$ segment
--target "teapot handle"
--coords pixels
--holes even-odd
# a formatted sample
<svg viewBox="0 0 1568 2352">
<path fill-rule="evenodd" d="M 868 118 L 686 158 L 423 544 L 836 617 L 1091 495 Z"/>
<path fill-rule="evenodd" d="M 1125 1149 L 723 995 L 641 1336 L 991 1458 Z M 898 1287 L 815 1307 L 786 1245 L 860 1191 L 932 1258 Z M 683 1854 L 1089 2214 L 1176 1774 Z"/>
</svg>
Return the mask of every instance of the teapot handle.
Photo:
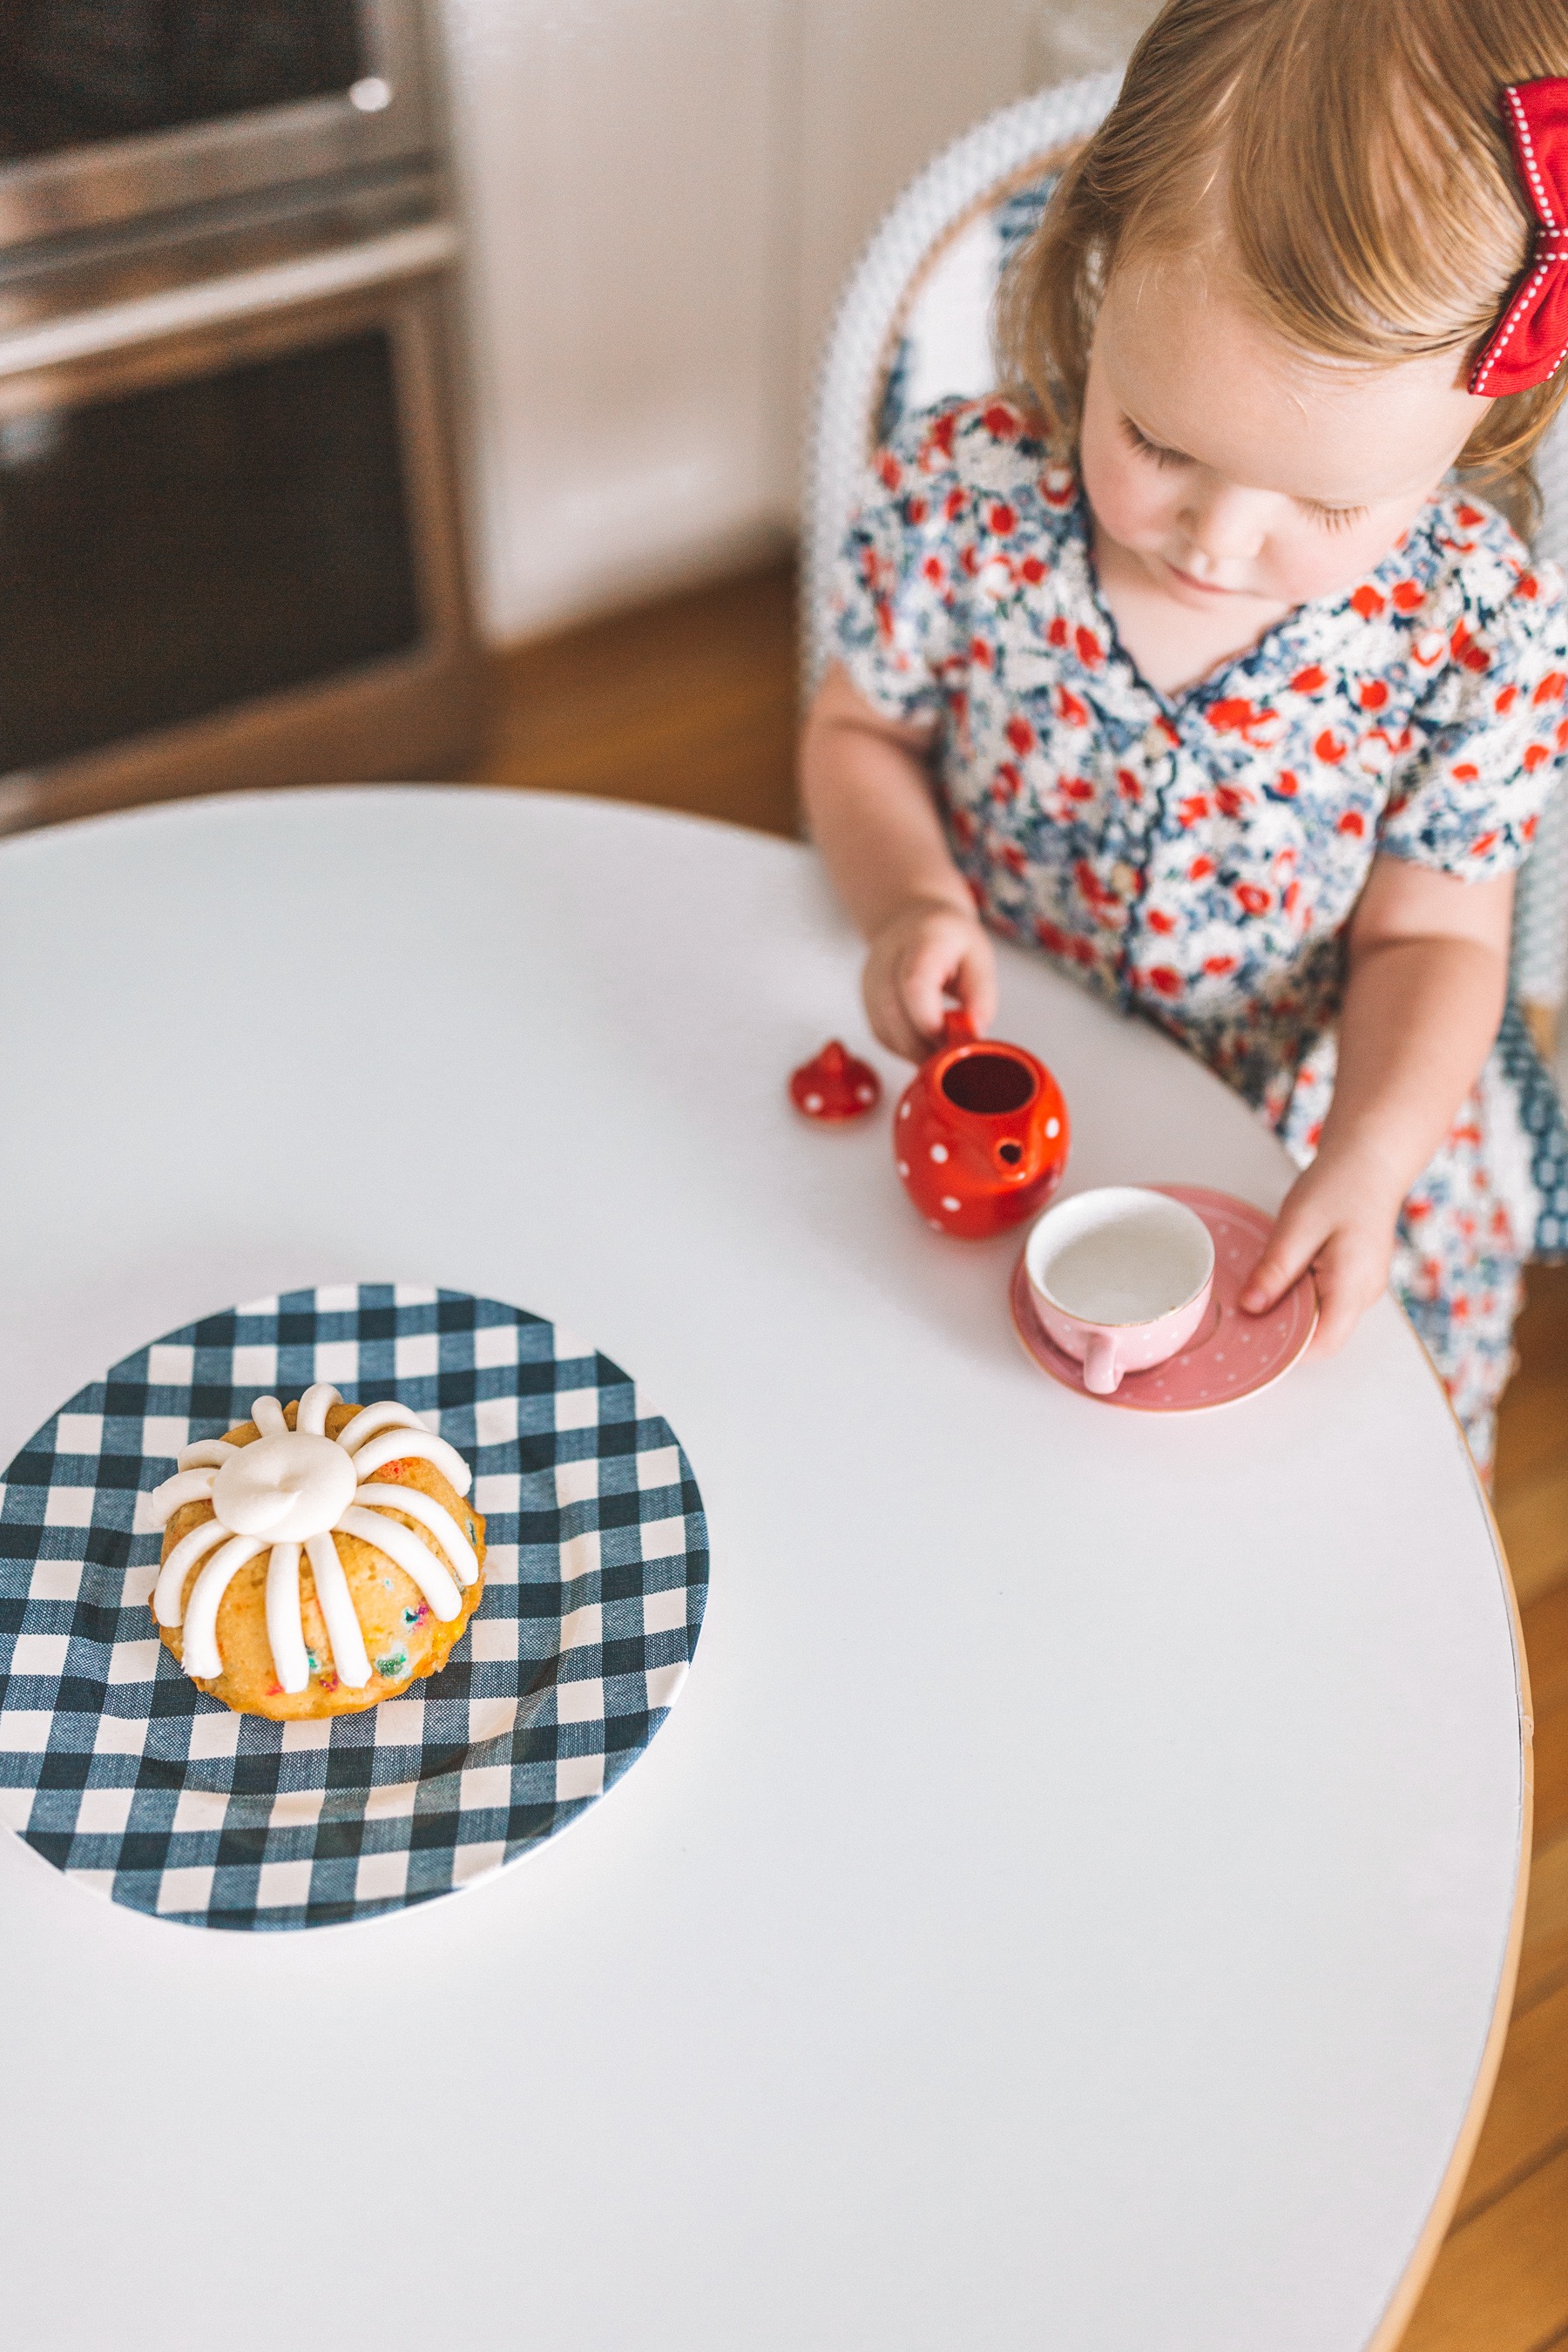
<svg viewBox="0 0 1568 2352">
<path fill-rule="evenodd" d="M 961 1005 L 951 1005 L 945 1010 L 941 1034 L 933 1051 L 944 1052 L 957 1046 L 975 1043 L 977 1039 L 977 1031 L 966 1009 Z"/>
</svg>

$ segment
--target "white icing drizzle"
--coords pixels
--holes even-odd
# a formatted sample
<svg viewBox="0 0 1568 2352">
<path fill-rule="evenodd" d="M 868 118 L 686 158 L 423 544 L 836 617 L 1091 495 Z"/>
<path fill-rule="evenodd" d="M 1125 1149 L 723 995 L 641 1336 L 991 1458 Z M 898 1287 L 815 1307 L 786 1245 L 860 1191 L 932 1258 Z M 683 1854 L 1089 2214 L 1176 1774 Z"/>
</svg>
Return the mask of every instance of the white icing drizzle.
<svg viewBox="0 0 1568 2352">
<path fill-rule="evenodd" d="M 463 1457 L 445 1440 L 421 1428 L 395 1431 L 373 1438 L 354 1457 L 356 1474 L 363 1480 L 393 1461 L 415 1457 L 427 1460 L 445 1475 L 459 1495 L 466 1496 L 472 1484 L 472 1474 Z"/>
<path fill-rule="evenodd" d="M 209 1558 L 198 1575 L 184 1614 L 183 1663 L 192 1677 L 215 1678 L 224 1671 L 215 1634 L 218 1607 L 236 1571 L 265 1549 L 258 1538 L 236 1534 Z"/>
<path fill-rule="evenodd" d="M 274 1543 L 268 1563 L 265 1599 L 267 1632 L 275 1669 L 284 1693 L 297 1695 L 307 1689 L 310 1672 L 304 1635 L 300 1588 L 300 1545 L 297 1540 Z"/>
<path fill-rule="evenodd" d="M 226 1439 L 204 1439 L 186 1446 L 177 1456 L 178 1468 L 182 1472 L 203 1466 L 217 1468 L 238 1450 Z"/>
<path fill-rule="evenodd" d="M 280 1687 L 292 1696 L 308 1688 L 311 1668 L 304 1635 L 300 1553 L 309 1559 L 339 1681 L 356 1690 L 369 1684 L 373 1671 L 333 1532 L 350 1533 L 374 1546 L 409 1575 L 439 1621 L 450 1622 L 463 1608 L 458 1581 L 470 1587 L 479 1576 L 479 1556 L 448 1508 L 416 1488 L 373 1481 L 374 1472 L 400 1458 L 428 1460 L 465 1496 L 473 1476 L 463 1456 L 396 1400 L 363 1407 L 333 1439 L 325 1435 L 327 1416 L 342 1398 L 332 1385 L 319 1381 L 300 1398 L 292 1431 L 278 1398 L 258 1397 L 250 1415 L 259 1435 L 248 1444 L 205 1438 L 184 1449 L 177 1475 L 154 1490 L 150 1504 L 161 1526 L 186 1504 L 207 1503 L 213 1512 L 177 1541 L 159 1570 L 153 1608 L 160 1625 L 184 1628 L 183 1662 L 193 1677 L 215 1680 L 224 1670 L 216 1632 L 219 1609 L 235 1572 L 262 1553 L 268 1554 L 264 1607 L 268 1644 Z M 399 1512 L 435 1537 L 443 1559 L 390 1511 Z M 197 1570 L 187 1602 L 184 1588 Z"/>
<path fill-rule="evenodd" d="M 464 1587 L 472 1584 L 479 1571 L 479 1557 L 451 1513 L 441 1504 L 419 1489 L 395 1485 L 373 1483 L 360 1487 L 353 1500 L 358 1505 L 401 1511 L 418 1521 L 437 1537 Z"/>
<path fill-rule="evenodd" d="M 305 1548 L 315 1577 L 317 1596 L 326 1625 L 338 1680 L 352 1687 L 362 1688 L 370 1681 L 372 1670 L 341 1560 L 331 1533 L 309 1538 Z"/>
<path fill-rule="evenodd" d="M 459 1590 L 451 1573 L 415 1532 L 384 1514 L 350 1507 L 342 1515 L 338 1531 L 356 1536 L 384 1552 L 415 1580 L 437 1620 L 448 1622 L 459 1613 L 462 1605 Z"/>
<path fill-rule="evenodd" d="M 348 1452 L 354 1454 L 373 1436 L 393 1425 L 421 1429 L 424 1425 L 411 1409 L 395 1400 L 384 1400 L 364 1406 L 342 1433 L 340 1441 Z"/>
<path fill-rule="evenodd" d="M 216 1475 L 211 1466 L 182 1471 L 155 1488 L 149 1498 L 149 1507 L 157 1525 L 163 1528 L 177 1509 L 190 1503 L 210 1499 Z"/>
</svg>

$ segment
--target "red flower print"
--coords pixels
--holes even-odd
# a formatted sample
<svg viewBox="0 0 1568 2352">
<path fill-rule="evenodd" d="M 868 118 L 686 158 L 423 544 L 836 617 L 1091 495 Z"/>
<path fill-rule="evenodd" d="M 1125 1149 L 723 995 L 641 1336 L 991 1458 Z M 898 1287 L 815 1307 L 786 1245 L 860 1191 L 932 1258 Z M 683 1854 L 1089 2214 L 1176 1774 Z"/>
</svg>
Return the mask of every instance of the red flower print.
<svg viewBox="0 0 1568 2352">
<path fill-rule="evenodd" d="M 1315 740 L 1313 749 L 1318 759 L 1328 764 L 1334 764 L 1343 759 L 1349 748 L 1348 740 L 1331 729 L 1324 729 Z"/>
<path fill-rule="evenodd" d="M 939 588 L 945 583 L 947 576 L 946 568 L 941 557 L 933 552 L 925 558 L 921 567 L 922 575 L 929 583 Z"/>
<path fill-rule="evenodd" d="M 1162 713 L 1155 721 L 1156 729 L 1163 733 L 1172 746 L 1179 749 L 1181 740 L 1179 730 L 1168 718 Z"/>
<path fill-rule="evenodd" d="M 1069 799 L 1081 803 L 1094 799 L 1094 786 L 1087 778 L 1074 775 L 1060 777 L 1059 789 Z"/>
<path fill-rule="evenodd" d="M 966 495 L 963 489 L 955 488 L 950 491 L 943 504 L 944 518 L 950 521 L 955 520 L 963 514 L 966 502 Z"/>
<path fill-rule="evenodd" d="M 984 409 L 982 420 L 987 431 L 996 439 L 1013 438 L 1018 431 L 1018 421 L 1012 409 L 1001 403 L 993 403 Z"/>
<path fill-rule="evenodd" d="M 1528 600 L 1534 599 L 1539 592 L 1539 584 L 1535 575 L 1528 572 L 1521 574 L 1517 583 L 1515 593 L 1520 596 Z"/>
<path fill-rule="evenodd" d="M 1564 692 L 1568 690 L 1568 676 L 1558 670 L 1547 674 L 1541 679 L 1534 690 L 1531 699 L 1536 706 L 1563 699 Z"/>
<path fill-rule="evenodd" d="M 1468 854 L 1473 856 L 1483 856 L 1495 846 L 1500 837 L 1499 833 L 1495 829 L 1483 835 L 1472 844 Z"/>
<path fill-rule="evenodd" d="M 1037 739 L 1034 729 L 1023 715 L 1016 713 L 1007 721 L 1005 731 L 1009 742 L 1016 752 L 1022 758 L 1035 748 Z"/>
<path fill-rule="evenodd" d="M 1000 763 L 992 786 L 992 795 L 994 800 L 1005 804 L 1018 796 L 1022 790 L 1023 781 L 1020 771 L 1012 761 Z"/>
<path fill-rule="evenodd" d="M 1392 591 L 1392 601 L 1397 610 L 1407 614 L 1418 609 L 1424 600 L 1424 593 L 1418 583 L 1412 579 L 1405 579 L 1395 583 Z"/>
<path fill-rule="evenodd" d="M 1041 490 L 1047 503 L 1056 509 L 1065 508 L 1071 503 L 1075 491 L 1075 478 L 1071 469 L 1059 466 L 1052 466 L 1046 468 L 1041 478 Z"/>
<path fill-rule="evenodd" d="M 1252 803 L 1253 795 L 1239 788 L 1228 784 L 1215 787 L 1215 796 L 1220 814 L 1230 818 L 1238 818 Z"/>
<path fill-rule="evenodd" d="M 1342 835 L 1353 838 L 1364 838 L 1366 829 L 1365 819 L 1360 811 L 1352 809 L 1344 812 L 1338 821 L 1336 831 Z"/>
<path fill-rule="evenodd" d="M 1177 813 L 1178 822 L 1183 829 L 1187 829 L 1193 824 L 1208 817 L 1211 814 L 1211 805 L 1205 794 L 1190 794 L 1178 804 Z"/>
<path fill-rule="evenodd" d="M 1511 709 L 1518 697 L 1518 687 L 1511 683 L 1500 690 L 1494 700 L 1494 710 L 1497 715 L 1506 715 Z"/>
<path fill-rule="evenodd" d="M 1028 556 L 1022 561 L 1019 567 L 1021 576 L 1030 586 L 1039 586 L 1047 575 L 1047 567 L 1039 556 Z"/>
<path fill-rule="evenodd" d="M 1064 687 L 1058 686 L 1054 699 L 1055 713 L 1064 725 L 1076 728 L 1085 728 L 1089 725 L 1089 715 L 1087 706 L 1075 695 Z"/>
<path fill-rule="evenodd" d="M 1068 625 L 1065 619 L 1058 614 L 1050 621 L 1047 632 L 1047 643 L 1058 648 L 1065 647 L 1068 643 Z"/>
<path fill-rule="evenodd" d="M 897 491 L 902 480 L 902 470 L 896 457 L 889 451 L 883 451 L 878 464 L 878 473 L 884 487 L 889 491 Z"/>
<path fill-rule="evenodd" d="M 1016 515 L 1015 509 L 1005 501 L 998 501 L 991 507 L 987 520 L 990 530 L 997 536 L 1004 537 L 1010 535 L 1016 526 Z"/>
<path fill-rule="evenodd" d="M 966 847 L 973 845 L 975 830 L 973 821 L 968 811 L 961 807 L 956 807 L 952 811 L 951 823 L 953 833 L 962 845 Z"/>
<path fill-rule="evenodd" d="M 1450 638 L 1450 647 L 1453 656 L 1473 672 L 1484 672 L 1490 665 L 1490 655 L 1476 642 L 1467 624 L 1462 620 L 1456 624 Z"/>
<path fill-rule="evenodd" d="M 1549 744 L 1536 740 L 1528 744 L 1522 755 L 1522 765 L 1526 772 L 1532 772 L 1546 762 L 1552 756 Z"/>
<path fill-rule="evenodd" d="M 1241 907 L 1249 916 L 1259 916 L 1268 911 L 1273 902 L 1272 893 L 1267 888 L 1253 883 L 1237 884 L 1235 895 Z"/>
<path fill-rule="evenodd" d="M 1176 928 L 1176 919 L 1173 915 L 1163 909 L 1152 908 L 1148 911 L 1147 921 L 1150 929 L 1159 934 L 1167 935 L 1173 933 Z"/>
<path fill-rule="evenodd" d="M 960 551 L 960 566 L 966 577 L 973 578 L 976 575 L 978 569 L 978 560 L 975 549 L 971 545 L 965 544 Z"/>
<path fill-rule="evenodd" d="M 1350 602 L 1352 609 L 1364 619 L 1369 620 L 1381 614 L 1384 609 L 1385 600 L 1379 592 L 1369 584 L 1363 583 L 1351 595 Z"/>
<path fill-rule="evenodd" d="M 953 453 L 953 442 L 958 420 L 956 413 L 950 412 L 940 416 L 933 422 L 925 446 L 926 453 L 935 452 L 943 459 L 951 462 Z"/>
<path fill-rule="evenodd" d="M 1227 976 L 1238 968 L 1238 959 L 1233 956 L 1215 954 L 1205 960 L 1204 971 L 1211 977 L 1220 978 Z"/>
<path fill-rule="evenodd" d="M 1251 701 L 1243 698 L 1222 698 L 1210 706 L 1206 715 L 1208 725 L 1217 733 L 1240 731 L 1252 722 L 1258 714 Z"/>
<path fill-rule="evenodd" d="M 1300 781 L 1293 770 L 1282 769 L 1276 782 L 1275 789 L 1278 793 L 1286 797 L 1294 797 L 1300 789 Z"/>
<path fill-rule="evenodd" d="M 1533 841 L 1538 827 L 1539 820 L 1539 813 L 1533 813 L 1525 818 L 1520 829 L 1521 838 L 1527 843 Z"/>
<path fill-rule="evenodd" d="M 1193 860 L 1188 869 L 1187 877 L 1190 882 L 1198 883 L 1207 878 L 1216 871 L 1215 861 L 1207 856 L 1201 855 Z"/>
<path fill-rule="evenodd" d="M 993 659 L 990 648 L 985 641 L 976 636 L 971 640 L 970 657 L 973 664 L 980 668 L 991 668 Z"/>
<path fill-rule="evenodd" d="M 1412 657 L 1422 668 L 1434 669 L 1441 666 L 1447 655 L 1447 643 L 1442 633 L 1435 628 L 1419 632 L 1412 641 L 1411 649 Z"/>
<path fill-rule="evenodd" d="M 1151 968 L 1147 975 L 1148 982 L 1157 992 L 1168 998 L 1179 997 L 1183 990 L 1183 982 L 1180 973 L 1169 967 L 1163 966 Z"/>
<path fill-rule="evenodd" d="M 1360 706 L 1363 710 L 1376 711 L 1385 708 L 1389 699 L 1389 690 L 1385 681 L 1376 678 L 1368 678 L 1362 681 L 1359 690 Z"/>
<path fill-rule="evenodd" d="M 1468 502 L 1459 505 L 1456 510 L 1458 521 L 1468 530 L 1478 529 L 1486 520 L 1485 512 Z"/>
<path fill-rule="evenodd" d="M 963 688 L 956 687 L 949 690 L 946 698 L 950 711 L 956 725 L 962 727 L 967 723 L 969 698 Z"/>
<path fill-rule="evenodd" d="M 1454 781 L 1465 783 L 1474 782 L 1478 780 L 1479 772 L 1473 762 L 1464 761 L 1456 763 L 1450 770 L 1450 776 Z"/>
<path fill-rule="evenodd" d="M 1296 673 L 1289 681 L 1291 690 L 1304 694 L 1315 694 L 1328 683 L 1328 673 L 1320 664 L 1310 664 Z"/>
<path fill-rule="evenodd" d="M 1076 937 L 1070 941 L 1070 952 L 1074 960 L 1086 968 L 1092 966 L 1095 961 L 1095 951 L 1092 942 L 1087 939 Z"/>
<path fill-rule="evenodd" d="M 1129 769 L 1121 768 L 1117 771 L 1117 780 L 1119 793 L 1124 799 L 1133 803 L 1139 802 L 1142 797 L 1142 788 L 1136 776 Z"/>
<path fill-rule="evenodd" d="M 1415 1197 L 1411 1197 L 1405 1201 L 1404 1214 L 1412 1222 L 1419 1222 L 1430 1214 L 1431 1205 L 1428 1201 Z"/>
<path fill-rule="evenodd" d="M 1001 849 L 1001 861 L 1018 878 L 1024 878 L 1026 872 L 1026 861 L 1023 851 L 1016 843 L 1008 842 Z"/>
<path fill-rule="evenodd" d="M 1086 626 L 1079 625 L 1075 631 L 1076 648 L 1080 661 L 1088 667 L 1098 667 L 1103 659 L 1103 650 L 1097 634 Z"/>
<path fill-rule="evenodd" d="M 915 497 L 907 501 L 905 511 L 908 522 L 912 526 L 921 526 L 927 520 L 929 512 L 928 502 L 922 498 Z"/>
<path fill-rule="evenodd" d="M 1568 750 L 1568 718 L 1564 718 L 1557 726 L 1554 740 L 1557 751 Z"/>
<path fill-rule="evenodd" d="M 1036 923 L 1036 937 L 1038 943 L 1049 952 L 1058 954 L 1067 952 L 1068 945 L 1067 935 L 1056 924 L 1041 919 Z"/>
</svg>

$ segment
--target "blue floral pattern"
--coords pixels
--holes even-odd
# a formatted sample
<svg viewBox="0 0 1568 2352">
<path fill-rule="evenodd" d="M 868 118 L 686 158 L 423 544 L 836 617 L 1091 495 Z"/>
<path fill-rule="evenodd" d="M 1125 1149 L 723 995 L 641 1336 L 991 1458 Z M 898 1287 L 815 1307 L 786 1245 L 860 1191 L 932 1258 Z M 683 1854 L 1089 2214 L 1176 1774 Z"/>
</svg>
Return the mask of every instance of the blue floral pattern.
<svg viewBox="0 0 1568 2352">
<path fill-rule="evenodd" d="M 1432 500 L 1384 562 L 1343 594 L 1300 606 L 1249 649 L 1174 698 L 1152 688 L 1123 649 L 1093 574 L 1088 511 L 1076 472 L 1033 436 L 1013 404 L 995 398 L 945 403 L 910 420 L 880 455 L 842 551 L 835 594 L 837 646 L 858 692 L 890 719 L 935 721 L 937 791 L 953 853 L 988 923 L 1069 967 L 1095 992 L 1163 1024 L 1229 1080 L 1274 1123 L 1300 1163 L 1310 1159 L 1331 1091 L 1346 925 L 1376 855 L 1387 853 L 1476 879 L 1507 871 L 1525 854 L 1568 744 L 1568 619 L 1555 567 L 1535 564 L 1499 515 L 1458 491 Z M 1409 1202 L 1395 1277 L 1484 1459 L 1490 1412 L 1507 1373 L 1519 1263 L 1537 1235 L 1541 1178 L 1507 1128 L 1515 1090 L 1484 1085 Z"/>
</svg>

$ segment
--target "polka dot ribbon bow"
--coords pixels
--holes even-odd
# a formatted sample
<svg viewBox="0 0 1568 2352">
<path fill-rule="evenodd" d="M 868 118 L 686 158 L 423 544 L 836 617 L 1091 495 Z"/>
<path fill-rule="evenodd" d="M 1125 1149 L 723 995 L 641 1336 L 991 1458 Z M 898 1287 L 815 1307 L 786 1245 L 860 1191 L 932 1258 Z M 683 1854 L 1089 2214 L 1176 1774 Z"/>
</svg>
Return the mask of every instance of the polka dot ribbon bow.
<svg viewBox="0 0 1568 2352">
<path fill-rule="evenodd" d="M 1525 270 L 1500 321 L 1477 360 L 1468 385 L 1472 394 L 1490 396 L 1515 394 L 1547 381 L 1568 354 L 1568 78 L 1558 77 L 1506 86 L 1500 102 L 1524 193 L 1538 222 L 1533 248 Z"/>
</svg>

